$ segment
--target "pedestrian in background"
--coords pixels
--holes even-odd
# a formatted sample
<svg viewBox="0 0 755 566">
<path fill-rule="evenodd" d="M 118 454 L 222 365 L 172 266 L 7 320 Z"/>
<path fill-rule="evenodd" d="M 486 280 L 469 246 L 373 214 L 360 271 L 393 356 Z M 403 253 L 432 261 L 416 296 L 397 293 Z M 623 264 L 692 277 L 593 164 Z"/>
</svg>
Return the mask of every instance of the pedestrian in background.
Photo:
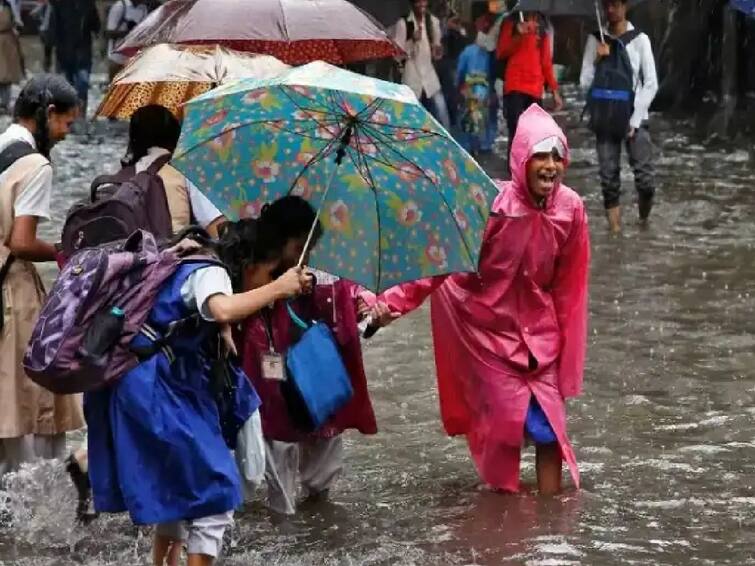
<svg viewBox="0 0 755 566">
<path fill-rule="evenodd" d="M 398 20 L 393 29 L 392 38 L 408 55 L 403 63 L 402 82 L 410 87 L 422 102 L 447 131 L 451 127 L 448 109 L 439 78 L 433 63 L 442 58 L 442 35 L 439 20 L 428 11 L 428 0 L 411 0 L 411 11 L 405 16 Z"/>
<path fill-rule="evenodd" d="M 111 83 L 115 75 L 123 68 L 128 58 L 115 52 L 119 44 L 133 28 L 146 18 L 149 12 L 146 0 L 118 0 L 111 7 L 108 13 L 106 28 L 106 34 L 108 41 L 108 63 L 109 79 Z"/>
<path fill-rule="evenodd" d="M 93 58 L 93 40 L 95 35 L 100 33 L 101 23 L 97 8 L 94 0 L 50 0 L 52 6 L 51 23 L 51 34 L 57 58 L 58 68 L 77 91 L 81 104 L 81 117 L 86 118 L 88 103 L 88 96 Z"/>
<path fill-rule="evenodd" d="M 654 147 L 651 139 L 648 122 L 650 106 L 658 90 L 658 82 L 654 57 L 649 37 L 635 28 L 626 18 L 627 0 L 605 0 L 603 4 L 609 26 L 605 34 L 606 42 L 600 42 L 598 33 L 589 37 L 586 44 L 580 80 L 581 89 L 589 94 L 598 73 L 612 81 L 619 73 L 619 68 L 627 66 L 620 59 L 628 59 L 633 75 L 626 80 L 633 86 L 633 92 L 627 92 L 627 110 L 623 127 L 618 135 L 612 135 L 595 127 L 600 176 L 605 208 L 611 232 L 617 235 L 621 230 L 620 198 L 621 190 L 620 174 L 622 145 L 626 146 L 630 164 L 633 170 L 638 198 L 638 208 L 640 223 L 647 223 L 652 207 L 655 193 L 655 172 L 653 162 Z M 615 115 L 599 115 L 617 106 L 613 100 L 611 106 L 595 105 L 590 111 L 593 126 L 603 122 L 615 125 L 618 121 Z M 601 90 L 618 91 L 619 87 L 605 83 Z"/>
<path fill-rule="evenodd" d="M 511 147 L 516 131 L 520 115 L 533 103 L 541 106 L 545 87 L 549 87 L 554 99 L 554 110 L 559 111 L 563 106 L 563 102 L 553 68 L 553 54 L 547 22 L 542 15 L 532 12 L 525 13 L 515 12 L 505 20 L 501 29 L 497 49 L 497 57 L 506 62 L 504 81 L 504 110 L 508 128 L 509 144 L 508 154 L 510 162 Z"/>
<path fill-rule="evenodd" d="M 445 2 L 444 7 L 445 13 L 441 18 L 443 56 L 436 64 L 436 68 L 441 84 L 449 114 L 450 122 L 454 127 L 458 125 L 461 101 L 455 79 L 457 66 L 460 55 L 470 42 L 467 31 L 459 15 L 448 7 L 448 2 Z"/>
<path fill-rule="evenodd" d="M 495 140 L 497 125 L 496 113 L 497 111 L 496 96 L 494 89 L 494 61 L 492 53 L 488 49 L 488 33 L 493 23 L 491 14 L 486 14 L 477 18 L 475 25 L 477 32 L 474 44 L 466 46 L 459 59 L 456 74 L 456 83 L 461 97 L 460 122 L 461 135 L 460 140 L 461 145 L 474 156 L 480 153 L 490 153 Z"/>
<path fill-rule="evenodd" d="M 43 70 L 50 73 L 53 64 L 52 57 L 54 49 L 53 40 L 50 34 L 51 27 L 52 9 L 49 0 L 40 0 L 38 4 L 30 15 L 38 22 L 38 32 L 43 51 Z"/>
<path fill-rule="evenodd" d="M 22 55 L 18 35 L 18 30 L 22 25 L 16 6 L 11 0 L 0 0 L 0 115 L 9 113 L 11 85 L 22 81 L 24 72 Z"/>
</svg>

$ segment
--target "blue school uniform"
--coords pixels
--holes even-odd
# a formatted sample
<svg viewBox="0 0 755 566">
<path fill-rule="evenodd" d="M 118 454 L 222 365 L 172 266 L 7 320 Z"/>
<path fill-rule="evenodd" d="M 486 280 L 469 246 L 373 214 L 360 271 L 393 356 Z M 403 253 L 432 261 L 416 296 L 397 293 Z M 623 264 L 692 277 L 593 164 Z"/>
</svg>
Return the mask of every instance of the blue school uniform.
<svg viewBox="0 0 755 566">
<path fill-rule="evenodd" d="M 89 471 L 95 509 L 99 512 L 129 512 L 134 524 L 152 524 L 200 518 L 233 510 L 242 504 L 241 482 L 235 461 L 224 438 L 234 438 L 241 426 L 260 405 L 260 400 L 248 379 L 239 368 L 230 372 L 235 387 L 230 402 L 221 415 L 210 382 L 210 361 L 203 350 L 214 325 L 203 322 L 199 328 L 177 333 L 170 341 L 171 352 L 158 352 L 129 372 L 114 386 L 85 395 L 85 414 L 88 425 Z M 191 273 L 209 265 L 205 264 L 187 264 L 180 267 L 160 292 L 148 319 L 149 326 L 159 331 L 172 322 L 194 314 L 184 303 L 180 290 Z M 135 346 L 149 346 L 150 340 L 140 333 L 134 340 Z"/>
</svg>

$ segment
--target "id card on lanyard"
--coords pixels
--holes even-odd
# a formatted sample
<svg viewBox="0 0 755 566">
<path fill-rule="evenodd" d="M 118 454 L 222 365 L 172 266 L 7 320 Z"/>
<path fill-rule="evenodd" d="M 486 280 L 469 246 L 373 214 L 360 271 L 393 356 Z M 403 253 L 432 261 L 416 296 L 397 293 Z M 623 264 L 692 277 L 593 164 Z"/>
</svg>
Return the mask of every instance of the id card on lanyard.
<svg viewBox="0 0 755 566">
<path fill-rule="evenodd" d="M 262 378 L 277 381 L 286 381 L 286 374 L 283 357 L 282 355 L 275 351 L 273 335 L 272 312 L 267 308 L 262 314 L 263 321 L 268 344 L 268 351 L 261 356 Z"/>
</svg>

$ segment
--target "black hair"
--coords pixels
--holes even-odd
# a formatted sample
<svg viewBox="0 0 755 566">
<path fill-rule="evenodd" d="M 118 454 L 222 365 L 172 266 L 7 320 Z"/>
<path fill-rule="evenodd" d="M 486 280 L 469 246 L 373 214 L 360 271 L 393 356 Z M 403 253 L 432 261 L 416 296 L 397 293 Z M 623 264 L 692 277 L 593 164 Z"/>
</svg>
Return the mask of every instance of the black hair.
<svg viewBox="0 0 755 566">
<path fill-rule="evenodd" d="M 306 239 L 316 219 L 316 212 L 307 201 L 297 196 L 286 196 L 263 206 L 259 219 L 243 219 L 236 222 L 227 222 L 219 228 L 220 236 L 219 255 L 231 274 L 234 290 L 240 291 L 243 283 L 243 272 L 245 267 L 258 263 L 273 261 L 279 259 L 287 243 L 294 239 Z M 315 245 L 322 233 L 321 225 L 318 220 L 310 247 Z"/>
<path fill-rule="evenodd" d="M 22 89 L 15 103 L 14 112 L 14 120 L 34 120 L 36 127 L 33 135 L 39 152 L 49 158 L 51 147 L 48 123 L 48 107 L 53 106 L 52 111 L 59 114 L 65 113 L 77 108 L 80 102 L 76 90 L 62 76 L 48 73 L 42 73 L 29 80 Z"/>
<path fill-rule="evenodd" d="M 178 119 L 164 106 L 153 104 L 138 108 L 131 117 L 129 127 L 129 137 L 127 154 L 122 161 L 123 165 L 133 165 L 146 155 L 151 147 L 160 147 L 172 153 L 176 148 L 181 131 L 181 125 Z"/>
</svg>

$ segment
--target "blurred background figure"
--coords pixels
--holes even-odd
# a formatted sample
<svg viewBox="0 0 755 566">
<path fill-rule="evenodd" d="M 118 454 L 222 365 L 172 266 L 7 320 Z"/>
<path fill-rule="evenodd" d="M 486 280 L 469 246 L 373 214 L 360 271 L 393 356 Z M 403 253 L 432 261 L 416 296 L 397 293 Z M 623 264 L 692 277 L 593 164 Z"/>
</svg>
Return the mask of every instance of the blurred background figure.
<svg viewBox="0 0 755 566">
<path fill-rule="evenodd" d="M 475 22 L 476 35 L 474 44 L 467 46 L 459 58 L 456 76 L 456 82 L 461 101 L 460 114 L 461 145 L 474 156 L 491 152 L 497 131 L 497 99 L 494 89 L 494 57 L 490 51 L 488 34 L 493 23 L 492 15 L 485 14 L 478 17 Z"/>
<path fill-rule="evenodd" d="M 115 52 L 121 40 L 148 15 L 149 11 L 147 0 L 118 0 L 109 8 L 106 26 L 106 36 L 108 40 L 108 64 L 109 78 L 111 82 L 115 76 L 123 67 L 127 60 L 126 57 Z"/>
<path fill-rule="evenodd" d="M 58 69 L 75 88 L 81 101 L 81 116 L 85 119 L 88 106 L 88 97 L 93 59 L 93 37 L 101 31 L 101 23 L 95 0 L 50 0 L 52 7 L 50 29 L 53 44 L 56 54 Z"/>
<path fill-rule="evenodd" d="M 441 59 L 443 53 L 442 42 L 442 34 L 439 20 L 428 11 L 428 0 L 411 0 L 411 10 L 407 15 L 399 19 L 393 29 L 392 38 L 406 53 L 401 76 L 402 82 L 410 87 L 422 102 L 446 130 L 450 129 L 450 121 L 448 109 L 439 78 L 434 66 L 435 62 Z"/>
<path fill-rule="evenodd" d="M 19 30 L 22 26 L 20 14 L 15 0 L 0 0 L 0 115 L 9 113 L 11 88 L 12 84 L 18 83 L 22 80 L 24 73 L 23 59 L 19 41 Z"/>
</svg>

